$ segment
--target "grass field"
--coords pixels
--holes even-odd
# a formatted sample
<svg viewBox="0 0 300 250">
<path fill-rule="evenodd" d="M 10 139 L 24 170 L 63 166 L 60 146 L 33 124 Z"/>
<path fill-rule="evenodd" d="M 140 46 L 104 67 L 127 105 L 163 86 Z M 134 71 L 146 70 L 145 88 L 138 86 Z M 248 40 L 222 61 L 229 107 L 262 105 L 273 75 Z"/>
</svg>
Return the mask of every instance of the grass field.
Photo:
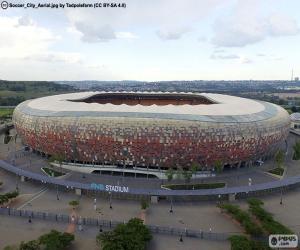
<svg viewBox="0 0 300 250">
<path fill-rule="evenodd" d="M 0 115 L 1 119 L 3 117 L 8 117 L 12 116 L 13 110 L 15 109 L 11 108 L 0 108 Z"/>
<path fill-rule="evenodd" d="M 284 172 L 284 169 L 280 167 L 279 167 L 272 169 L 267 172 L 280 176 L 282 176 Z"/>
<path fill-rule="evenodd" d="M 41 167 L 42 171 L 44 171 L 48 176 L 53 177 L 58 177 L 66 174 L 62 173 L 61 173 L 53 169 L 51 169 L 47 167 L 43 167 L 42 169 Z"/>
</svg>

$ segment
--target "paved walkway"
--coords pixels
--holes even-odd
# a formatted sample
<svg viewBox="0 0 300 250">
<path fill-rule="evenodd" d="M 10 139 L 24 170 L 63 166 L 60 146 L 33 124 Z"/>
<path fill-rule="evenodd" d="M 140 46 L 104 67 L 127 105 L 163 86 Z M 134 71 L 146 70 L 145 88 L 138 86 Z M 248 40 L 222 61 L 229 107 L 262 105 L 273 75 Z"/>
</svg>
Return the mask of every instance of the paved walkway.
<svg viewBox="0 0 300 250">
<path fill-rule="evenodd" d="M 76 230 L 76 221 L 78 218 L 78 216 L 75 210 L 76 209 L 72 209 L 71 213 L 70 214 L 71 220 L 67 227 L 66 232 L 72 234 L 74 234 Z"/>
</svg>

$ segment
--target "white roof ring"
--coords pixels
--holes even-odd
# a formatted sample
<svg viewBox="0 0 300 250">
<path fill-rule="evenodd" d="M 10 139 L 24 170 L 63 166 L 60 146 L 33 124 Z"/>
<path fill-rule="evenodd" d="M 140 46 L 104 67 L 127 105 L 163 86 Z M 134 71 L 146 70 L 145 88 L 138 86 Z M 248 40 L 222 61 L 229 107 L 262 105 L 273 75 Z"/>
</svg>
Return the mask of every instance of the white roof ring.
<svg viewBox="0 0 300 250">
<path fill-rule="evenodd" d="M 152 92 L 80 92 L 76 93 L 49 96 L 27 101 L 18 106 L 18 109 L 24 113 L 36 116 L 72 116 L 70 117 L 79 116 L 122 117 L 147 118 L 206 121 L 217 122 L 253 122 L 268 119 L 279 113 L 286 113 L 286 111 L 277 105 L 265 102 L 238 97 L 220 94 L 202 93 Z M 140 104 L 134 105 L 129 105 L 125 103 L 120 104 L 106 103 L 102 104 L 96 103 L 88 103 L 83 100 L 96 96 L 103 96 L 115 94 L 140 96 L 145 95 L 154 97 L 158 95 L 163 96 L 177 95 L 181 97 L 199 97 L 211 102 L 210 104 L 198 104 L 192 105 L 188 104 L 176 105 L 172 104 L 164 105 L 159 105 L 155 104 L 145 106 Z"/>
</svg>

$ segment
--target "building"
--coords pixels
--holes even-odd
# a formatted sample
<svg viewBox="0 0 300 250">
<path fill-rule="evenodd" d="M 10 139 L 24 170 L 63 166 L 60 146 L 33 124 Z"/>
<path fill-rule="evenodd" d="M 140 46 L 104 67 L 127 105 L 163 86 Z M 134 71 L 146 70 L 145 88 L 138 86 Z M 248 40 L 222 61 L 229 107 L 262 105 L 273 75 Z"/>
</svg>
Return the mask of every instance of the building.
<svg viewBox="0 0 300 250">
<path fill-rule="evenodd" d="M 213 168 L 217 161 L 221 161 L 224 166 L 243 166 L 274 154 L 285 140 L 289 132 L 290 120 L 288 113 L 277 105 L 265 102 L 226 95 L 205 93 L 133 92 L 82 92 L 78 93 L 50 96 L 26 101 L 17 106 L 13 115 L 13 121 L 18 134 L 22 139 L 24 144 L 35 150 L 47 155 L 62 155 L 68 162 L 87 163 L 97 167 L 104 165 L 126 166 L 126 168 L 138 168 L 162 169 L 183 167 L 188 168 L 191 164 L 196 163 L 205 169 Z"/>
<path fill-rule="evenodd" d="M 290 115 L 291 123 L 291 129 L 297 130 L 300 131 L 300 113 L 293 113 Z"/>
</svg>

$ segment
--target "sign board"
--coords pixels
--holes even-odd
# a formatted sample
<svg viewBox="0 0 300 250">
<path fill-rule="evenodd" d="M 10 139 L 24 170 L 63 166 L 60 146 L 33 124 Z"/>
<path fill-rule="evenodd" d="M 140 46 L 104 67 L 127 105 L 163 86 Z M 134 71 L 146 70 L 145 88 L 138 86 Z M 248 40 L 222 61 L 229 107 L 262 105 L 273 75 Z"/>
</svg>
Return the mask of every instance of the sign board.
<svg viewBox="0 0 300 250">
<path fill-rule="evenodd" d="M 103 184 L 91 183 L 91 189 L 102 191 L 112 192 L 116 192 L 127 193 L 129 192 L 129 187 L 116 185 L 111 185 L 105 184 L 105 185 Z"/>
</svg>

